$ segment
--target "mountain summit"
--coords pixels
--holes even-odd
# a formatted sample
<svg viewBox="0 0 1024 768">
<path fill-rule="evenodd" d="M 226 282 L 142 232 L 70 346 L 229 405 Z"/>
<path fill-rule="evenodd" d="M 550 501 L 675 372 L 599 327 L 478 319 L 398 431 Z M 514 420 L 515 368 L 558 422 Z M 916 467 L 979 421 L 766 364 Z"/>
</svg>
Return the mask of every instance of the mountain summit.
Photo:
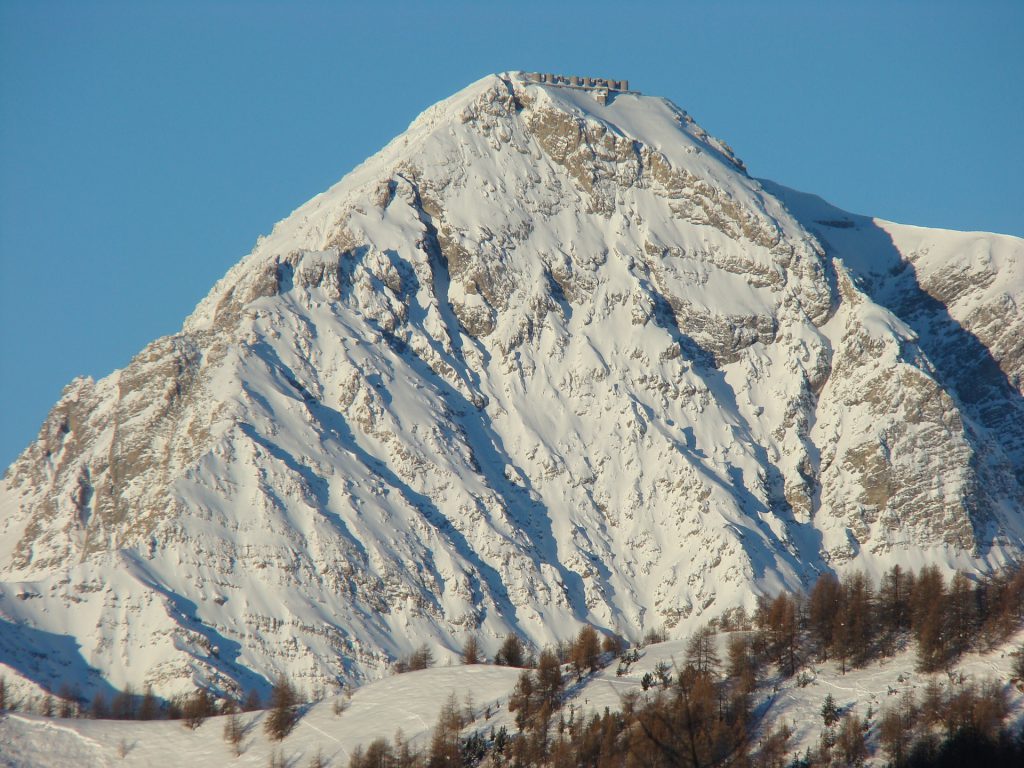
<svg viewBox="0 0 1024 768">
<path fill-rule="evenodd" d="M 0 663 L 44 686 L 77 679 L 86 690 L 152 684 L 157 691 L 263 689 L 281 671 L 312 687 L 374 677 L 425 641 L 442 661 L 474 633 L 491 652 L 508 631 L 539 645 L 572 635 L 586 622 L 632 639 L 653 627 L 679 634 L 734 605 L 753 606 L 757 594 L 809 584 L 822 572 L 930 563 L 982 571 L 1019 556 L 1024 542 L 1024 240 L 1006 236 L 921 229 L 844 213 L 811 196 L 751 178 L 733 152 L 669 101 L 611 87 L 594 89 L 509 72 L 486 77 L 423 113 L 402 136 L 282 222 L 216 284 L 177 334 L 157 340 L 108 378 L 74 380 L 0 485 Z"/>
</svg>

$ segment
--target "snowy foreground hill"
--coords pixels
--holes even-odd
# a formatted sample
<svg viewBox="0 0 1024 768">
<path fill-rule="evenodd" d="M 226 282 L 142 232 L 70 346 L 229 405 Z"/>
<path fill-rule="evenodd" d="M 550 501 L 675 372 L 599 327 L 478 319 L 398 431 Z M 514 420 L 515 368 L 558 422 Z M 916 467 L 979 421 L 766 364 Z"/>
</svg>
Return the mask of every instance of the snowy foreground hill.
<svg viewBox="0 0 1024 768">
<path fill-rule="evenodd" d="M 281 743 L 270 741 L 263 729 L 266 712 L 241 715 L 244 733 L 239 755 L 223 736 L 226 717 L 210 717 L 196 731 L 184 727 L 181 721 L 128 722 L 104 720 L 55 719 L 13 712 L 0 718 L 0 766 L 7 768 L 77 768 L 85 766 L 210 766 L 214 765 L 267 766 L 273 757 L 298 768 L 305 768 L 319 755 L 324 765 L 345 768 L 354 750 L 380 738 L 391 740 L 399 730 L 413 748 L 426 749 L 444 701 L 453 693 L 461 709 L 468 705 L 474 714 L 462 733 L 489 733 L 504 726 L 511 735 L 518 731 L 507 704 L 521 669 L 475 665 L 431 669 L 378 680 L 361 688 L 350 698 L 332 697 L 307 709 L 290 735 Z M 763 686 L 757 698 L 761 735 L 783 723 L 793 730 L 786 754 L 795 758 L 818 746 L 824 727 L 820 709 L 830 694 L 839 710 L 867 721 L 868 765 L 885 765 L 888 755 L 878 747 L 877 714 L 896 707 L 906 693 L 921 701 L 930 679 L 947 685 L 946 676 L 916 673 L 913 650 L 842 675 L 836 663 L 812 665 L 803 672 L 810 681 L 800 685 L 796 676 Z M 660 663 L 677 666 L 685 656 L 685 641 L 673 641 L 647 646 L 625 675 L 616 675 L 614 664 L 568 689 L 562 716 L 585 721 L 606 710 L 619 711 L 623 696 L 631 691 L 647 698 L 640 681 Z M 965 680 L 1010 679 L 1011 652 L 1021 641 L 1021 635 L 987 654 L 967 654 L 956 665 Z M 1019 729 L 1024 718 L 1024 693 L 1009 686 L 1010 728 Z M 719 637 L 724 655 L 726 636 Z"/>
<path fill-rule="evenodd" d="M 203 686 L 222 694 L 265 693 L 281 671 L 309 690 L 380 678 L 393 661 L 426 641 L 442 664 L 473 634 L 491 654 L 504 634 L 516 632 L 537 646 L 574 635 L 584 623 L 635 640 L 654 627 L 678 637 L 732 605 L 752 606 L 757 594 L 808 586 L 821 572 L 861 569 L 874 576 L 894 562 L 984 572 L 1020 557 L 1024 540 L 1024 241 L 1007 236 L 922 229 L 844 213 L 813 197 L 753 179 L 729 149 L 666 99 L 619 92 L 602 104 L 587 90 L 532 83 L 514 73 L 487 77 L 431 108 L 383 150 L 282 222 L 216 285 L 175 335 L 154 341 L 123 369 L 101 380 L 75 379 L 0 484 L 0 662 L 8 679 L 52 689 L 74 682 L 85 695 L 147 685 L 165 696 Z M 499 697 L 504 672 L 463 670 Z"/>
</svg>

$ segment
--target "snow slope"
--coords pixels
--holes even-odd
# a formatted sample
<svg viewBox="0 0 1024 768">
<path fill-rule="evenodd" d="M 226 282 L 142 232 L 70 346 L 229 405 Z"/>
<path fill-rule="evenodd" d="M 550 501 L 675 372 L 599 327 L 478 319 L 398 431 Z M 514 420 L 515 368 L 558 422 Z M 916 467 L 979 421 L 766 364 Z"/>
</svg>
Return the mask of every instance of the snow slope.
<svg viewBox="0 0 1024 768">
<path fill-rule="evenodd" d="M 393 661 L 426 641 L 443 664 L 474 633 L 491 653 L 510 630 L 538 645 L 574 635 L 584 622 L 635 639 L 654 626 L 678 635 L 732 604 L 752 605 L 757 593 L 808 585 L 821 571 L 927 563 L 983 571 L 1020 555 L 1024 429 L 1021 393 L 1024 244 L 1020 239 L 900 227 L 835 211 L 822 202 L 751 178 L 730 150 L 667 100 L 630 93 L 600 103 L 585 91 L 535 84 L 508 73 L 489 76 L 431 108 L 382 151 L 283 221 L 215 286 L 176 335 L 156 340 L 120 372 L 71 382 L 32 443 L 0 480 L 0 663 L 12 676 L 51 688 L 77 681 L 84 693 L 149 684 L 166 695 L 201 685 L 239 696 L 285 672 L 310 689 L 379 678 Z"/>
<path fill-rule="evenodd" d="M 375 681 L 357 690 L 339 715 L 333 698 L 310 707 L 289 736 L 281 743 L 268 741 L 263 729 L 264 712 L 241 715 L 245 735 L 239 757 L 223 737 L 225 717 L 211 717 L 193 732 L 178 722 L 157 721 L 139 722 L 47 719 L 39 716 L 13 713 L 0 717 L 0 766 L 7 768 L 88 768 L 111 765 L 138 766 L 166 765 L 205 766 L 226 762 L 241 766 L 265 766 L 275 751 L 292 765 L 304 766 L 319 752 L 329 766 L 347 767 L 352 750 L 377 738 L 392 740 L 397 730 L 416 747 L 426 747 L 442 706 L 452 693 L 463 707 L 468 693 L 475 720 L 465 727 L 464 734 L 504 727 L 515 734 L 514 717 L 506 705 L 521 670 L 479 665 L 430 669 Z M 793 729 L 789 753 L 793 758 L 816 746 L 822 730 L 821 705 L 830 693 L 839 709 L 867 718 L 870 707 L 873 723 L 885 708 L 896 704 L 903 693 L 912 691 L 919 700 L 932 677 L 947 685 L 947 676 L 916 673 L 913 649 L 883 661 L 842 675 L 834 663 L 808 667 L 809 683 L 801 687 L 795 678 L 762 685 L 756 706 L 763 730 L 784 722 Z M 569 685 L 565 708 L 566 717 L 588 717 L 621 707 L 622 696 L 633 690 L 642 694 L 641 679 L 661 662 L 677 666 L 684 659 L 686 641 L 671 641 L 647 646 L 625 675 L 616 677 L 614 664 L 587 678 L 582 685 Z M 956 671 L 978 682 L 991 679 L 1008 680 L 1013 660 L 1009 652 L 1020 644 L 1021 636 L 986 654 L 966 654 Z M 1010 725 L 1019 728 L 1024 717 L 1024 693 L 1009 685 Z M 873 752 L 872 765 L 885 763 L 872 730 L 868 738 Z M 724 654 L 727 635 L 718 636 Z"/>
<path fill-rule="evenodd" d="M 470 690 L 483 727 L 485 710 L 489 705 L 496 711 L 512 690 L 520 670 L 482 665 L 470 667 L 437 668 L 381 680 L 356 691 L 339 714 L 335 713 L 335 697 L 310 707 L 281 745 L 269 739 L 264 730 L 265 711 L 239 715 L 244 733 L 239 756 L 223 736 L 226 717 L 209 718 L 196 730 L 187 729 L 181 721 L 156 721 L 140 722 L 51 719 L 16 713 L 5 714 L 0 722 L 0 765 L 13 768 L 122 765 L 128 766 L 181 765 L 205 766 L 226 762 L 241 766 L 266 766 L 272 753 L 280 748 L 289 764 L 306 765 L 319 750 L 329 765 L 346 766 L 353 750 L 378 738 L 392 740 L 397 730 L 421 748 L 436 723 L 442 705 L 453 691 L 461 706 Z"/>
</svg>

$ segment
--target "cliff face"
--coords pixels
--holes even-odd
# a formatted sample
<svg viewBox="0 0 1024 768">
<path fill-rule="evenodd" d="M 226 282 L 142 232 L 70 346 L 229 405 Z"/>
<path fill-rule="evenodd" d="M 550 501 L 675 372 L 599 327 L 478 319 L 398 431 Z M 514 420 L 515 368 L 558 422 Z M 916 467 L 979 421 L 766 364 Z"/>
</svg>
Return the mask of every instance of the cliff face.
<svg viewBox="0 0 1024 768">
<path fill-rule="evenodd" d="M 854 375 L 833 376 L 820 399 L 814 441 L 822 447 L 822 512 L 835 515 L 837 527 L 852 527 L 851 556 L 864 546 L 876 551 L 896 550 L 905 542 L 929 542 L 987 557 L 1008 542 L 1019 541 L 1024 471 L 1024 404 L 1022 400 L 1024 259 L 1021 239 L 985 233 L 964 233 L 913 227 L 847 214 L 813 197 L 768 184 L 815 236 L 846 276 L 850 300 L 829 327 L 833 338 L 841 334 L 837 360 L 850 359 Z M 872 312 L 880 310 L 900 325 L 888 341 L 888 353 L 865 342 Z M 849 414 L 858 409 L 869 416 L 859 429 L 851 429 Z M 844 468 L 853 475 L 848 485 L 832 481 Z M 888 357 L 896 366 L 881 364 Z"/>
<path fill-rule="evenodd" d="M 425 112 L 401 137 L 282 223 L 216 285 L 177 335 L 151 343 L 122 372 L 70 384 L 34 442 L 8 470 L 0 486 L 0 617 L 8 634 L 47 648 L 33 668 L 18 654 L 27 642 L 0 643 L 0 662 L 43 683 L 68 677 L 183 691 L 194 680 L 228 690 L 259 686 L 282 669 L 315 686 L 380 674 L 391 660 L 427 640 L 441 658 L 474 632 L 491 648 L 509 630 L 540 644 L 574 633 L 584 621 L 627 634 L 662 625 L 678 632 L 762 591 L 807 583 L 823 570 L 925 562 L 982 570 L 1021 552 L 1024 463 L 1024 320 L 1024 243 L 1016 238 L 918 229 L 845 214 L 814 198 L 751 179 L 731 151 L 665 100 L 624 93 L 598 104 L 586 91 L 532 84 L 512 74 L 488 77 Z"/>
</svg>

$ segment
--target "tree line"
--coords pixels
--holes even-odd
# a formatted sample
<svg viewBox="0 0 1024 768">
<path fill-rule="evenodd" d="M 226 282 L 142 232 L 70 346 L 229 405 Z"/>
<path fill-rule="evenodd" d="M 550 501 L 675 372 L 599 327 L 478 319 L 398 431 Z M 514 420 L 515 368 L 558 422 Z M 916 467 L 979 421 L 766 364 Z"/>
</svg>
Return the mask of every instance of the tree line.
<svg viewBox="0 0 1024 768">
<path fill-rule="evenodd" d="M 658 766 L 715 765 L 727 760 L 780 757 L 788 734 L 772 730 L 754 744 L 751 740 L 754 692 L 759 671 L 748 661 L 748 645 L 730 645 L 729 656 L 723 667 L 712 627 L 704 627 L 689 640 L 682 669 L 661 665 L 643 693 L 634 690 L 623 695 L 618 709 L 588 716 L 566 700 L 567 687 L 581 681 L 616 659 L 623 674 L 640 658 L 637 650 L 624 650 L 620 640 L 585 625 L 574 640 L 541 650 L 537 656 L 526 652 L 518 638 L 507 636 L 496 658 L 518 660 L 522 669 L 506 704 L 515 721 L 515 730 L 489 728 L 462 733 L 467 724 L 490 719 L 490 709 L 477 713 L 468 705 L 459 707 L 453 695 L 441 710 L 429 746 L 417 751 L 399 734 L 396 740 L 379 739 L 353 753 L 348 768 L 448 768 L 479 765 L 522 768 L 548 766 L 590 766 L 598 768 L 621 766 Z M 463 661 L 479 660 L 475 643 L 470 640 L 463 654 Z M 651 633 L 646 639 L 655 642 L 665 639 L 662 633 Z"/>
<path fill-rule="evenodd" d="M 10 693 L 4 677 L 0 675 L 0 711 L 25 711 L 49 717 L 129 720 L 177 720 L 193 730 L 201 726 L 210 716 L 228 715 L 225 727 L 225 739 L 238 750 L 246 733 L 238 713 L 268 709 L 263 725 L 270 739 L 281 741 L 288 735 L 300 716 L 303 700 L 297 689 L 283 674 L 273 684 L 268 699 L 264 702 L 257 691 L 252 690 L 241 701 L 228 697 L 217 698 L 207 689 L 200 687 L 190 694 L 160 700 L 148 685 L 143 694 L 137 694 L 131 685 L 109 698 L 100 691 L 87 703 L 73 686 L 62 686 L 57 694 L 47 693 L 35 698 L 15 698 Z"/>
<path fill-rule="evenodd" d="M 760 598 L 753 621 L 756 627 L 756 651 L 774 661 L 786 675 L 792 675 L 803 662 L 836 660 L 843 674 L 850 667 L 860 667 L 903 650 L 912 639 L 916 649 L 918 671 L 933 672 L 950 668 L 967 650 L 988 650 L 1007 640 L 1024 618 L 1024 570 L 1016 569 L 974 580 L 959 571 L 947 583 L 937 566 L 924 566 L 916 575 L 896 565 L 883 575 L 877 588 L 863 573 L 854 572 L 839 579 L 831 574 L 821 575 L 808 595 L 781 593 L 773 599 Z M 733 613 L 724 617 L 724 628 L 738 620 Z"/>
<path fill-rule="evenodd" d="M 1005 683 L 993 680 L 978 683 L 952 674 L 953 665 L 966 650 L 988 650 L 1006 641 L 1024 622 L 1024 571 L 1016 569 L 974 580 L 958 572 L 948 582 L 937 567 L 927 566 L 916 574 L 894 565 L 876 585 L 862 573 L 821 576 L 809 592 L 760 598 L 753 615 L 737 608 L 695 631 L 688 641 L 681 665 L 660 664 L 641 678 L 641 690 L 622 695 L 617 710 L 585 715 L 565 698 L 566 685 L 584 678 L 618 655 L 618 674 L 626 674 L 639 657 L 637 649 L 623 651 L 621 641 L 585 626 L 574 641 L 530 653 L 513 634 L 506 637 L 494 662 L 524 667 L 506 705 L 514 717 L 515 730 L 476 728 L 467 735 L 462 730 L 479 717 L 450 698 L 440 714 L 430 745 L 417 752 L 403 739 L 379 739 L 353 754 L 349 768 L 442 768 L 483 765 L 499 768 L 676 768 L 724 766 L 808 768 L 861 765 L 870 757 L 870 732 L 892 766 L 987 764 L 1024 765 L 1024 734 L 1011 734 L 1004 725 L 1008 712 Z M 834 661 L 842 674 L 905 650 L 912 644 L 916 650 L 917 669 L 923 672 L 949 671 L 948 683 L 931 680 L 921 701 L 908 694 L 882 713 L 841 712 L 829 696 L 823 709 L 821 737 L 815 746 L 799 756 L 791 756 L 791 730 L 783 723 L 767 729 L 761 721 L 756 696 L 768 683 L 795 676 L 798 686 L 809 683 L 807 664 Z M 473 637 L 462 651 L 465 664 L 485 661 Z M 1013 676 L 1024 681 L 1024 646 L 1014 662 Z M 728 633 L 721 659 L 718 633 Z M 666 638 L 653 632 L 645 639 L 652 643 Z"/>
<path fill-rule="evenodd" d="M 623 695 L 617 710 L 585 715 L 567 699 L 566 688 L 616 660 L 621 675 L 640 659 L 637 649 L 626 649 L 620 638 L 585 625 L 575 638 L 536 651 L 511 632 L 505 637 L 490 663 L 522 669 L 508 702 L 515 729 L 477 728 L 467 735 L 464 728 L 493 714 L 450 700 L 442 707 L 430 745 L 416 750 L 399 733 L 394 740 L 378 740 L 353 754 L 350 768 L 439 768 L 443 766 L 585 766 L 596 768 L 627 766 L 786 766 L 790 734 L 784 725 L 766 730 L 760 721 L 756 695 L 768 682 L 795 676 L 798 686 L 809 682 L 807 665 L 833 661 L 842 674 L 914 646 L 920 672 L 949 671 L 966 650 L 988 650 L 1006 641 L 1024 622 L 1024 570 L 1015 568 L 980 579 L 957 573 L 947 581 L 937 567 L 927 566 L 915 573 L 894 565 L 876 584 L 863 574 L 822 575 L 809 592 L 760 597 L 752 615 L 735 608 L 692 633 L 680 666 L 661 663 L 641 678 L 641 690 Z M 821 740 L 816 748 L 788 764 L 795 766 L 856 765 L 867 757 L 869 730 L 894 765 L 915 766 L 954 757 L 969 748 L 999 756 L 1024 754 L 1024 748 L 1005 732 L 1006 698 L 996 683 L 955 682 L 951 674 L 949 686 L 932 685 L 921 702 L 905 697 L 875 718 L 825 708 Z M 237 712 L 271 707 L 263 723 L 271 739 L 284 740 L 301 714 L 301 698 L 286 677 L 278 678 L 267 703 L 252 691 L 243 700 L 217 699 L 206 690 L 161 702 L 149 688 L 140 695 L 129 688 L 108 699 L 99 693 L 88 706 L 73 691 L 64 688 L 30 704 L 39 713 L 50 716 L 131 719 L 172 718 L 194 729 L 215 713 L 226 715 L 224 737 L 241 754 L 245 733 Z M 428 668 L 435 660 L 426 644 L 394 664 L 396 673 Z M 469 637 L 461 652 L 463 664 L 488 663 L 477 637 Z M 0 711 L 27 705 L 13 700 L 0 677 Z M 1024 647 L 1013 666 L 1016 678 L 1024 680 Z M 666 640 L 663 632 L 649 631 L 643 644 Z M 728 633 L 721 646 L 717 634 Z"/>
</svg>

